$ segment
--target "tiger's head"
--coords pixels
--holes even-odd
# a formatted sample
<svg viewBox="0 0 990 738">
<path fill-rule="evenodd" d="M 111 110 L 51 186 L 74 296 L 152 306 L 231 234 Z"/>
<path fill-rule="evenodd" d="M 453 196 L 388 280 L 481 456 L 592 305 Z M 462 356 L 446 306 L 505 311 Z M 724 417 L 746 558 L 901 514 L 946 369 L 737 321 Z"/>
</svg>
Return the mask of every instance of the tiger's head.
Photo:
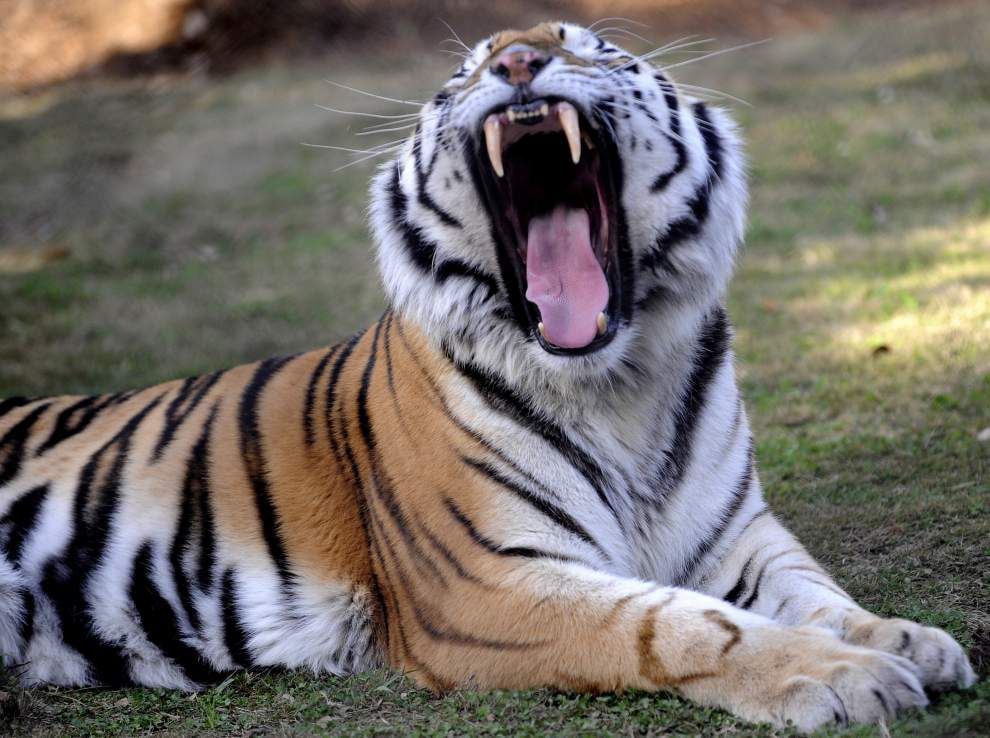
<svg viewBox="0 0 990 738">
<path fill-rule="evenodd" d="M 747 194 L 739 141 L 726 114 L 684 94 L 666 74 L 582 27 L 567 23 L 544 23 L 525 31 L 502 31 L 479 43 L 444 87 L 422 109 L 415 132 L 372 184 L 372 217 L 385 289 L 393 306 L 457 361 L 471 363 L 514 383 L 549 388 L 630 379 L 659 352 L 698 330 L 699 323 L 722 298 L 742 235 Z"/>
</svg>

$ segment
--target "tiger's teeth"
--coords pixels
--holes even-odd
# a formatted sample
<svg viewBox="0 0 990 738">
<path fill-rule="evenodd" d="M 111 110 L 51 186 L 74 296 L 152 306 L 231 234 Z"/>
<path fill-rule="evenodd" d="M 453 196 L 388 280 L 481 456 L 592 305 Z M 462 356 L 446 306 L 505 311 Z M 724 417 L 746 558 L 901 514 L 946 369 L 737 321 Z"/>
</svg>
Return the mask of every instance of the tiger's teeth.
<svg viewBox="0 0 990 738">
<path fill-rule="evenodd" d="M 488 117 L 484 124 L 484 131 L 485 135 L 487 152 L 492 166 L 498 177 L 502 177 L 504 173 L 502 161 L 501 130 L 501 126 L 497 116 L 493 114 Z"/>
<path fill-rule="evenodd" d="M 606 332 L 607 324 L 607 319 L 604 312 L 600 312 L 597 317 L 597 323 L 598 335 L 602 335 Z"/>
<path fill-rule="evenodd" d="M 545 328 L 543 322 L 539 322 L 537 327 L 539 332 L 541 336 L 545 339 L 547 338 L 546 335 Z"/>
<path fill-rule="evenodd" d="M 581 145 L 580 128 L 576 109 L 570 103 L 564 102 L 560 102 L 557 107 L 557 111 L 560 123 L 568 142 L 573 163 L 576 164 L 580 161 L 581 153 Z"/>
</svg>

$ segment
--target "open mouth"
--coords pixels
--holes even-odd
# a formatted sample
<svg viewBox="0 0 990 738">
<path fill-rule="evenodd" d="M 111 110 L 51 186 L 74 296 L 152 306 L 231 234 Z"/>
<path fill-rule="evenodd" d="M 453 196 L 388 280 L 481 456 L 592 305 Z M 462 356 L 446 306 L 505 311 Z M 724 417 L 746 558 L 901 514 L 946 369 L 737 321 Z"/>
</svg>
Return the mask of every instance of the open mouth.
<svg viewBox="0 0 990 738">
<path fill-rule="evenodd" d="M 517 318 L 546 351 L 557 354 L 587 354 L 609 343 L 617 330 L 621 293 L 615 237 L 616 193 L 611 163 L 613 149 L 572 103 L 561 99 L 542 98 L 508 105 L 492 111 L 484 118 L 477 155 L 484 193 L 499 243 L 499 260 Z"/>
</svg>

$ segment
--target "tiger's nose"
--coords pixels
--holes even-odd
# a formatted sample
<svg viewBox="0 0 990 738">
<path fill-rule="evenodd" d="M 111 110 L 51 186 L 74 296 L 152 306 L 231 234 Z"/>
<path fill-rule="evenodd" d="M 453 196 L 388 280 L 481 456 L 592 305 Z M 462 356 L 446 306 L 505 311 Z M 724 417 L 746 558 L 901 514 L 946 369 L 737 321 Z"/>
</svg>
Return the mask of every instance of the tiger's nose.
<svg viewBox="0 0 990 738">
<path fill-rule="evenodd" d="M 540 70 L 548 64 L 552 57 L 546 53 L 524 44 L 514 44 L 501 52 L 492 64 L 492 70 L 494 74 L 506 80 L 509 84 L 516 85 L 530 82 Z"/>
</svg>

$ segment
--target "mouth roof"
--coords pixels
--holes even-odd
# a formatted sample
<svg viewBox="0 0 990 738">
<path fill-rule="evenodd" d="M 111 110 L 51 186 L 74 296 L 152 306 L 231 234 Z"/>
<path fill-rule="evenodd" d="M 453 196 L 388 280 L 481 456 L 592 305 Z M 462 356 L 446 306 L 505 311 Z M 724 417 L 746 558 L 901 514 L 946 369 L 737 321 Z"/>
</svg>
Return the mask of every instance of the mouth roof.
<svg viewBox="0 0 990 738">
<path fill-rule="evenodd" d="M 484 153 L 478 151 L 488 206 L 497 230 L 503 275 L 522 325 L 550 354 L 586 354 L 605 346 L 615 334 L 620 290 L 613 235 L 614 195 L 607 176 L 598 134 L 570 101 L 540 98 L 495 109 L 483 121 Z"/>
</svg>

